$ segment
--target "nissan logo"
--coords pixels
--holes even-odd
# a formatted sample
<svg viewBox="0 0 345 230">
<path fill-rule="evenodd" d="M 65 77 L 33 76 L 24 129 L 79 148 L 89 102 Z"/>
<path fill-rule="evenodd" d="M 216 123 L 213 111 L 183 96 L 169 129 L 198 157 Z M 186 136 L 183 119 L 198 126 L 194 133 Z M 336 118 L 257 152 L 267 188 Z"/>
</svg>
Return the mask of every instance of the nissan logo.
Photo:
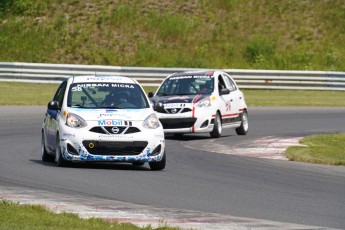
<svg viewBox="0 0 345 230">
<path fill-rule="evenodd" d="M 175 108 L 171 110 L 171 113 L 176 113 L 177 111 L 177 109 Z"/>
<path fill-rule="evenodd" d="M 117 127 L 112 127 L 112 130 L 111 128 L 112 133 L 116 134 L 119 133 L 120 129 Z"/>
</svg>

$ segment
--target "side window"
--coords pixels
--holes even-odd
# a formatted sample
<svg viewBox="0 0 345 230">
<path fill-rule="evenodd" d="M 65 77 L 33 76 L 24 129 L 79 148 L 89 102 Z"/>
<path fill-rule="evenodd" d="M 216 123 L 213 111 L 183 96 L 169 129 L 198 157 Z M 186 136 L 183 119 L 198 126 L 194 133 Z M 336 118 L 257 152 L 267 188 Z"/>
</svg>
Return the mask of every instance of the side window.
<svg viewBox="0 0 345 230">
<path fill-rule="evenodd" d="M 229 87 L 230 91 L 233 91 L 237 89 L 235 84 L 232 79 L 228 76 L 227 75 L 223 75 L 225 81 L 228 86 L 228 89 Z"/>
<path fill-rule="evenodd" d="M 59 102 L 59 106 L 61 107 L 63 102 L 65 92 L 67 84 L 67 81 L 62 82 L 61 84 L 57 90 L 53 99 L 54 101 L 58 101 Z"/>
<path fill-rule="evenodd" d="M 221 89 L 223 89 L 227 88 L 226 85 L 226 84 L 221 74 L 220 76 L 219 74 L 218 79 L 218 89 L 220 94 Z"/>
</svg>

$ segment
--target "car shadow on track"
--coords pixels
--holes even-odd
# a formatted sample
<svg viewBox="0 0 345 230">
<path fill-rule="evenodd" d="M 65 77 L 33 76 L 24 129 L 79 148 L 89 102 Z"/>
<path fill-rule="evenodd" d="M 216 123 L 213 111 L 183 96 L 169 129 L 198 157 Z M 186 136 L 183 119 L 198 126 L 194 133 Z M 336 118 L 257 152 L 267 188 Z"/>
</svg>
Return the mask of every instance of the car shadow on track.
<svg viewBox="0 0 345 230">
<path fill-rule="evenodd" d="M 236 136 L 231 134 L 225 135 L 223 134 L 221 137 L 217 138 L 213 138 L 206 134 L 186 134 L 182 135 L 166 134 L 165 137 L 165 139 L 181 141 L 185 141 L 202 140 L 210 140 L 221 139 L 229 137 Z"/>
<path fill-rule="evenodd" d="M 121 162 L 113 163 L 87 163 L 83 162 L 81 163 L 77 162 L 75 163 L 70 163 L 64 167 L 60 167 L 63 168 L 68 168 L 89 169 L 98 169 L 117 170 L 121 170 L 142 171 L 151 171 L 147 163 L 142 166 L 133 166 L 132 164 L 128 163 L 119 163 Z M 53 162 L 44 162 L 41 160 L 34 159 L 30 159 L 30 161 L 39 164 L 46 166 L 55 167 L 57 167 L 55 163 Z"/>
</svg>

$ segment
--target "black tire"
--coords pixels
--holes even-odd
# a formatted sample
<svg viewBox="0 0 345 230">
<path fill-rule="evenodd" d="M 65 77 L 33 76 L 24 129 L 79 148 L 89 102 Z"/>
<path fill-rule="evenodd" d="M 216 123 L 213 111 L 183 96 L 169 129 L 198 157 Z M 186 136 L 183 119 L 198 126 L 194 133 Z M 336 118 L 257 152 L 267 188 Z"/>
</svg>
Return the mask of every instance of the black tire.
<svg viewBox="0 0 345 230">
<path fill-rule="evenodd" d="M 55 158 L 56 166 L 59 167 L 64 167 L 68 165 L 68 162 L 67 161 L 63 159 L 60 146 L 60 140 L 59 133 L 57 133 L 56 138 L 56 143 Z"/>
<path fill-rule="evenodd" d="M 166 153 L 165 151 L 162 159 L 162 160 L 158 162 L 149 162 L 149 167 L 150 165 L 151 170 L 155 171 L 159 170 L 163 170 L 165 168 L 166 164 Z"/>
<path fill-rule="evenodd" d="M 213 138 L 219 138 L 221 136 L 222 132 L 222 124 L 221 117 L 219 113 L 220 112 L 217 112 L 214 123 L 214 127 L 212 131 L 211 133 L 210 131 L 210 136 Z"/>
<path fill-rule="evenodd" d="M 244 111 L 241 115 L 241 123 L 240 127 L 239 127 L 235 129 L 237 134 L 240 135 L 246 135 L 249 129 L 248 116 L 248 115 L 247 111 Z"/>
<path fill-rule="evenodd" d="M 41 147 L 41 157 L 43 162 L 53 162 L 54 160 L 54 156 L 53 156 L 49 154 L 48 153 L 45 146 L 45 141 L 44 134 L 42 131 Z"/>
</svg>

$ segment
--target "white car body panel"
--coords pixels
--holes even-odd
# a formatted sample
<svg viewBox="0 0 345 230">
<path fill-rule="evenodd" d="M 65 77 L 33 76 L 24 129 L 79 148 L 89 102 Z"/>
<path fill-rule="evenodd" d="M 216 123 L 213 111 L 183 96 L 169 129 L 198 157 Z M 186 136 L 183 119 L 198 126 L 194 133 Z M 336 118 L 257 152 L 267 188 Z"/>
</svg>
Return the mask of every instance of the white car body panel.
<svg viewBox="0 0 345 230">
<path fill-rule="evenodd" d="M 176 133 L 174 134 L 212 132 L 214 129 L 214 120 L 218 112 L 220 114 L 222 122 L 222 128 L 237 128 L 241 126 L 241 114 L 245 111 L 247 114 L 247 107 L 243 94 L 230 76 L 221 71 L 204 71 L 198 72 L 179 73 L 168 76 L 159 87 L 154 95 L 150 98 L 156 112 L 164 128 L 164 133 Z M 173 89 L 181 87 L 178 81 L 185 82 L 184 84 L 192 84 L 190 94 L 183 95 L 174 94 Z M 206 93 L 200 92 L 202 84 L 212 80 L 209 79 L 213 79 L 213 91 Z M 198 107 L 197 104 L 207 97 L 211 97 L 211 106 Z M 227 94 L 220 94 L 220 90 L 217 86 L 222 83 L 220 82 L 222 77 L 223 86 L 231 91 Z M 203 78 L 208 79 L 203 82 Z M 189 83 L 186 79 L 190 79 Z"/>
<path fill-rule="evenodd" d="M 163 158 L 165 154 L 165 142 L 163 129 L 157 118 L 159 126 L 155 128 L 149 128 L 143 125 L 146 119 L 151 116 L 156 117 L 155 113 L 142 88 L 137 81 L 126 77 L 108 76 L 100 77 L 96 76 L 87 76 L 83 77 L 72 77 L 67 80 L 65 88 L 62 83 L 55 96 L 54 99 L 58 100 L 59 96 L 59 89 L 64 90 L 64 97 L 62 101 L 62 106 L 57 110 L 51 110 L 48 108 L 46 116 L 42 126 L 43 146 L 43 150 L 54 156 L 57 147 L 60 151 L 64 161 L 79 162 L 127 162 L 131 163 L 136 162 L 160 162 Z M 95 101 L 106 94 L 100 89 L 104 86 L 105 90 L 109 88 L 118 90 L 131 91 L 130 87 L 136 86 L 136 93 L 141 91 L 142 100 L 146 102 L 146 107 L 134 108 L 95 108 L 82 107 L 79 104 L 74 107 L 68 104 L 76 91 L 76 95 L 85 91 L 90 90 L 91 93 L 86 93 L 83 103 L 93 97 L 95 102 L 89 102 L 101 106 Z M 86 125 L 83 127 L 71 127 L 66 124 L 68 115 L 81 118 Z M 57 137 L 59 140 L 59 146 L 55 145 Z M 71 84 L 75 86 L 70 88 Z"/>
</svg>

